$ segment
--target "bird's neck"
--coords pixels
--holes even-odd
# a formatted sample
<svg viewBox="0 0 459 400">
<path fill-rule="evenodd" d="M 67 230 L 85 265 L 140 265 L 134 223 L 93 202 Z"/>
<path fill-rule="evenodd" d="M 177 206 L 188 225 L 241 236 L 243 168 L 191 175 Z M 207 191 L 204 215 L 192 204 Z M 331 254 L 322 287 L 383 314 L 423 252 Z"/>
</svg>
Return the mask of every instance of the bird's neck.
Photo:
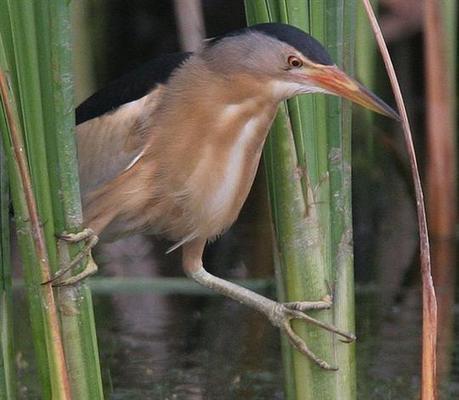
<svg viewBox="0 0 459 400">
<path fill-rule="evenodd" d="M 210 238 L 220 233 L 235 220 L 250 190 L 261 155 L 262 148 L 278 106 L 278 101 L 265 93 L 262 82 L 256 82 L 243 75 L 225 77 L 219 76 L 188 65 L 169 81 L 155 115 L 155 127 L 152 127 L 151 144 L 145 158 L 160 162 L 160 171 L 167 171 L 167 187 L 181 194 L 173 200 L 185 198 L 200 210 L 196 218 L 201 222 L 194 225 L 207 227 L 205 231 L 192 233 L 199 236 Z M 155 178 L 156 183 L 162 178 L 161 174 Z M 183 204 L 184 210 L 189 206 Z"/>
<path fill-rule="evenodd" d="M 258 142 L 262 145 L 270 125 L 274 117 L 279 103 L 283 98 L 279 96 L 275 85 L 267 79 L 259 79 L 242 73 L 226 75 L 207 69 L 205 63 L 197 57 L 188 63 L 170 80 L 168 91 L 166 109 L 172 109 L 179 110 L 187 124 L 195 124 L 201 128 L 202 135 L 206 137 L 206 141 L 213 138 L 217 139 L 223 135 L 228 142 L 236 138 L 232 136 L 240 134 L 244 125 L 251 121 L 257 120 Z"/>
</svg>

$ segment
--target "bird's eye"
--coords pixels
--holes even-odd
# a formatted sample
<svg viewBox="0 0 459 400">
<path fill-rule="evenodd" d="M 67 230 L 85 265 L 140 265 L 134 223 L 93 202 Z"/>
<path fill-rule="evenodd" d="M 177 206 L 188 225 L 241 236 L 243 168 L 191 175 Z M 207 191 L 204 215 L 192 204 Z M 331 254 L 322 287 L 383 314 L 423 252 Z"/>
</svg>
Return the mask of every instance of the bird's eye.
<svg viewBox="0 0 459 400">
<path fill-rule="evenodd" d="M 288 58 L 288 62 L 289 66 L 296 68 L 298 68 L 302 67 L 303 63 L 302 62 L 298 57 L 294 56 L 289 56 Z"/>
</svg>

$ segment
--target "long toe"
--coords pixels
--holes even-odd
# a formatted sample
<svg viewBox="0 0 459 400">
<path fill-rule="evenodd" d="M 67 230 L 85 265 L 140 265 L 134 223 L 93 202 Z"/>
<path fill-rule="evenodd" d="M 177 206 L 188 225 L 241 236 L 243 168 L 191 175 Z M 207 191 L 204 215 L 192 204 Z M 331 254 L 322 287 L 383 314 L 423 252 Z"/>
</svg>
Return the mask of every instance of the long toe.
<svg viewBox="0 0 459 400">
<path fill-rule="evenodd" d="M 283 303 L 285 307 L 286 307 L 292 310 L 302 311 L 303 312 L 313 310 L 323 310 L 330 309 L 332 305 L 331 297 L 327 296 L 327 297 L 320 301 L 311 302 L 309 301 L 302 301 Z"/>
<path fill-rule="evenodd" d="M 64 242 L 60 242 L 60 245 L 65 242 L 76 243 L 83 241 L 87 242 L 84 245 L 70 262 L 60 268 L 53 276 L 50 280 L 42 283 L 43 285 L 51 283 L 55 286 L 62 286 L 74 284 L 88 276 L 93 274 L 97 271 L 97 267 L 91 255 L 91 250 L 98 242 L 98 237 L 91 228 L 87 228 L 77 233 L 66 233 L 59 236 Z M 79 265 L 83 261 L 85 262 L 85 266 L 83 270 L 74 277 L 68 278 L 70 277 L 63 278 L 67 273 Z"/>
<path fill-rule="evenodd" d="M 296 310 L 295 315 L 295 319 L 300 319 L 317 326 L 323 329 L 334 333 L 344 338 L 343 342 L 350 343 L 356 340 L 356 336 L 352 333 L 344 331 L 331 324 L 315 319 L 304 313 Z"/>
<path fill-rule="evenodd" d="M 57 236 L 61 240 L 63 240 L 69 242 L 75 243 L 88 240 L 98 236 L 94 234 L 94 231 L 90 228 L 86 228 L 81 231 L 76 233 L 69 233 L 65 232 Z"/>
<path fill-rule="evenodd" d="M 51 280 L 53 287 L 57 287 L 68 286 L 74 285 L 82 281 L 86 278 L 96 273 L 98 269 L 96 264 L 93 259 L 91 255 L 89 255 L 88 260 L 86 264 L 84 269 L 79 273 L 75 275 L 66 278 L 62 275 L 58 276 L 59 277 L 54 276 L 52 280 Z"/>
<path fill-rule="evenodd" d="M 87 277 L 91 276 L 97 272 L 97 266 L 92 258 L 91 254 L 87 255 L 87 260 L 83 270 L 77 274 L 73 276 L 65 276 L 76 266 L 71 263 L 64 266 L 53 275 L 49 280 L 42 283 L 42 285 L 50 284 L 51 283 L 53 287 L 66 286 L 75 284 Z"/>
<path fill-rule="evenodd" d="M 339 370 L 338 368 L 330 365 L 330 364 L 318 357 L 315 353 L 310 350 L 304 340 L 295 333 L 292 328 L 290 324 L 290 320 L 286 320 L 280 328 L 283 333 L 286 334 L 287 338 L 294 348 L 306 356 L 310 359 L 321 368 L 326 370 L 333 371 Z"/>
<path fill-rule="evenodd" d="M 310 350 L 304 340 L 294 332 L 291 325 L 291 321 L 295 319 L 304 321 L 336 334 L 344 338 L 343 342 L 349 343 L 355 340 L 355 335 L 339 329 L 333 325 L 315 319 L 304 313 L 304 310 L 318 310 L 330 308 L 331 302 L 325 301 L 311 302 L 276 303 L 273 307 L 269 317 L 274 326 L 278 326 L 287 336 L 291 344 L 299 351 L 308 357 L 321 368 L 328 370 L 337 370 L 337 367 L 333 367 L 325 361 L 321 359 Z"/>
</svg>

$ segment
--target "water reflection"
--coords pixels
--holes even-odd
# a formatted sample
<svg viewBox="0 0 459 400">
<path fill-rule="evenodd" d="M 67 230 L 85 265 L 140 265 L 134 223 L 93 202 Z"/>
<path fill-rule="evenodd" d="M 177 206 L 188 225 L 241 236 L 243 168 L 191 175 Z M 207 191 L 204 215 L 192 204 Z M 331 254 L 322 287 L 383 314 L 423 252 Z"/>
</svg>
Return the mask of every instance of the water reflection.
<svg viewBox="0 0 459 400">
<path fill-rule="evenodd" d="M 103 378 L 106 396 L 111 399 L 196 400 L 200 399 L 219 400 L 241 399 L 248 400 L 283 399 L 282 380 L 283 375 L 278 331 L 261 316 L 246 307 L 220 296 L 162 295 L 144 292 L 114 292 L 94 293 L 94 300 Z M 419 289 L 415 280 L 389 285 L 383 278 L 380 285 L 370 284 L 358 288 L 356 306 L 358 344 L 357 351 L 358 399 L 387 400 L 417 398 L 419 390 L 421 314 Z M 206 254 L 205 264 L 215 275 L 234 278 L 271 277 L 268 239 L 262 235 L 270 232 L 269 226 L 261 227 L 249 220 L 245 226 L 237 225 L 234 231 L 226 233 L 224 240 L 215 243 Z M 182 276 L 179 252 L 164 256 L 167 244 L 136 237 L 99 248 L 100 275 L 145 277 Z M 20 399 L 32 399 L 39 398 L 28 326 L 27 311 L 16 313 L 16 332 L 20 386 Z M 442 399 L 459 399 L 459 354 L 454 354 L 453 378 L 445 387 Z M 26 310 L 23 291 L 16 291 L 16 300 L 19 310 Z M 268 222 L 267 216 L 259 219 Z M 262 238 L 254 242 L 253 237 Z"/>
<path fill-rule="evenodd" d="M 282 371 L 278 332 L 262 317 L 237 303 L 218 297 L 114 293 L 94 295 L 99 344 L 105 393 L 109 399 L 151 399 L 155 400 L 184 399 L 189 400 L 200 399 L 219 400 L 242 399 L 282 399 Z M 385 292 L 373 286 L 365 286 L 358 289 L 357 303 L 358 343 L 357 347 L 358 399 L 390 400 L 404 400 L 417 397 L 419 389 L 420 353 L 420 294 L 417 288 L 409 289 L 396 306 L 384 305 Z M 20 399 L 40 399 L 32 353 L 32 345 L 28 337 L 28 320 L 23 290 L 17 292 L 15 303 L 21 311 L 16 314 L 15 332 L 20 384 Z M 452 380 L 443 389 L 443 399 L 459 399 L 459 358 L 456 350 L 454 356 Z M 387 310 L 381 315 L 381 303 Z"/>
<path fill-rule="evenodd" d="M 110 377 L 113 398 L 121 398 L 129 392 L 139 398 L 164 399 L 222 399 L 241 398 L 248 399 L 281 398 L 281 373 L 278 334 L 260 317 L 244 307 L 223 299 L 180 296 L 159 296 L 147 295 L 118 295 L 97 299 L 96 310 L 107 306 L 114 308 L 113 304 L 131 301 L 139 305 L 145 302 L 150 304 L 150 310 L 132 325 L 135 315 L 123 314 L 98 327 L 103 364 L 103 374 Z M 253 330 L 254 326 L 260 329 Z"/>
<path fill-rule="evenodd" d="M 95 305 L 99 339 L 102 351 L 103 373 L 111 384 L 112 398 L 129 398 L 174 399 L 219 399 L 242 398 L 250 399 L 265 398 L 281 399 L 281 372 L 278 335 L 261 316 L 235 302 L 218 297 L 173 295 L 163 296 L 152 294 L 115 294 L 95 298 Z"/>
</svg>

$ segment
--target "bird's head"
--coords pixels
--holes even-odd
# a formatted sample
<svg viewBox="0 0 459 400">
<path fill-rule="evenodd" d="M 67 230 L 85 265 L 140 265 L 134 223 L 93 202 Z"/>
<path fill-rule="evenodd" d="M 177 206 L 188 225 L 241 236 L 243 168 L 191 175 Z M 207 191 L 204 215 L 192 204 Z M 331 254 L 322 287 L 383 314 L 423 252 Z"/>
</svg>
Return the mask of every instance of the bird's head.
<svg viewBox="0 0 459 400">
<path fill-rule="evenodd" d="M 202 56 L 211 68 L 228 76 L 235 73 L 243 73 L 267 84 L 271 88 L 273 96 L 280 100 L 289 98 L 299 94 L 310 93 L 325 93 L 340 96 L 381 114 L 398 119 L 398 114 L 390 107 L 365 87 L 347 75 L 335 65 L 327 52 L 319 42 L 308 34 L 297 28 L 286 24 L 274 23 L 265 23 L 256 25 L 230 33 L 210 40 L 202 52 Z"/>
</svg>

